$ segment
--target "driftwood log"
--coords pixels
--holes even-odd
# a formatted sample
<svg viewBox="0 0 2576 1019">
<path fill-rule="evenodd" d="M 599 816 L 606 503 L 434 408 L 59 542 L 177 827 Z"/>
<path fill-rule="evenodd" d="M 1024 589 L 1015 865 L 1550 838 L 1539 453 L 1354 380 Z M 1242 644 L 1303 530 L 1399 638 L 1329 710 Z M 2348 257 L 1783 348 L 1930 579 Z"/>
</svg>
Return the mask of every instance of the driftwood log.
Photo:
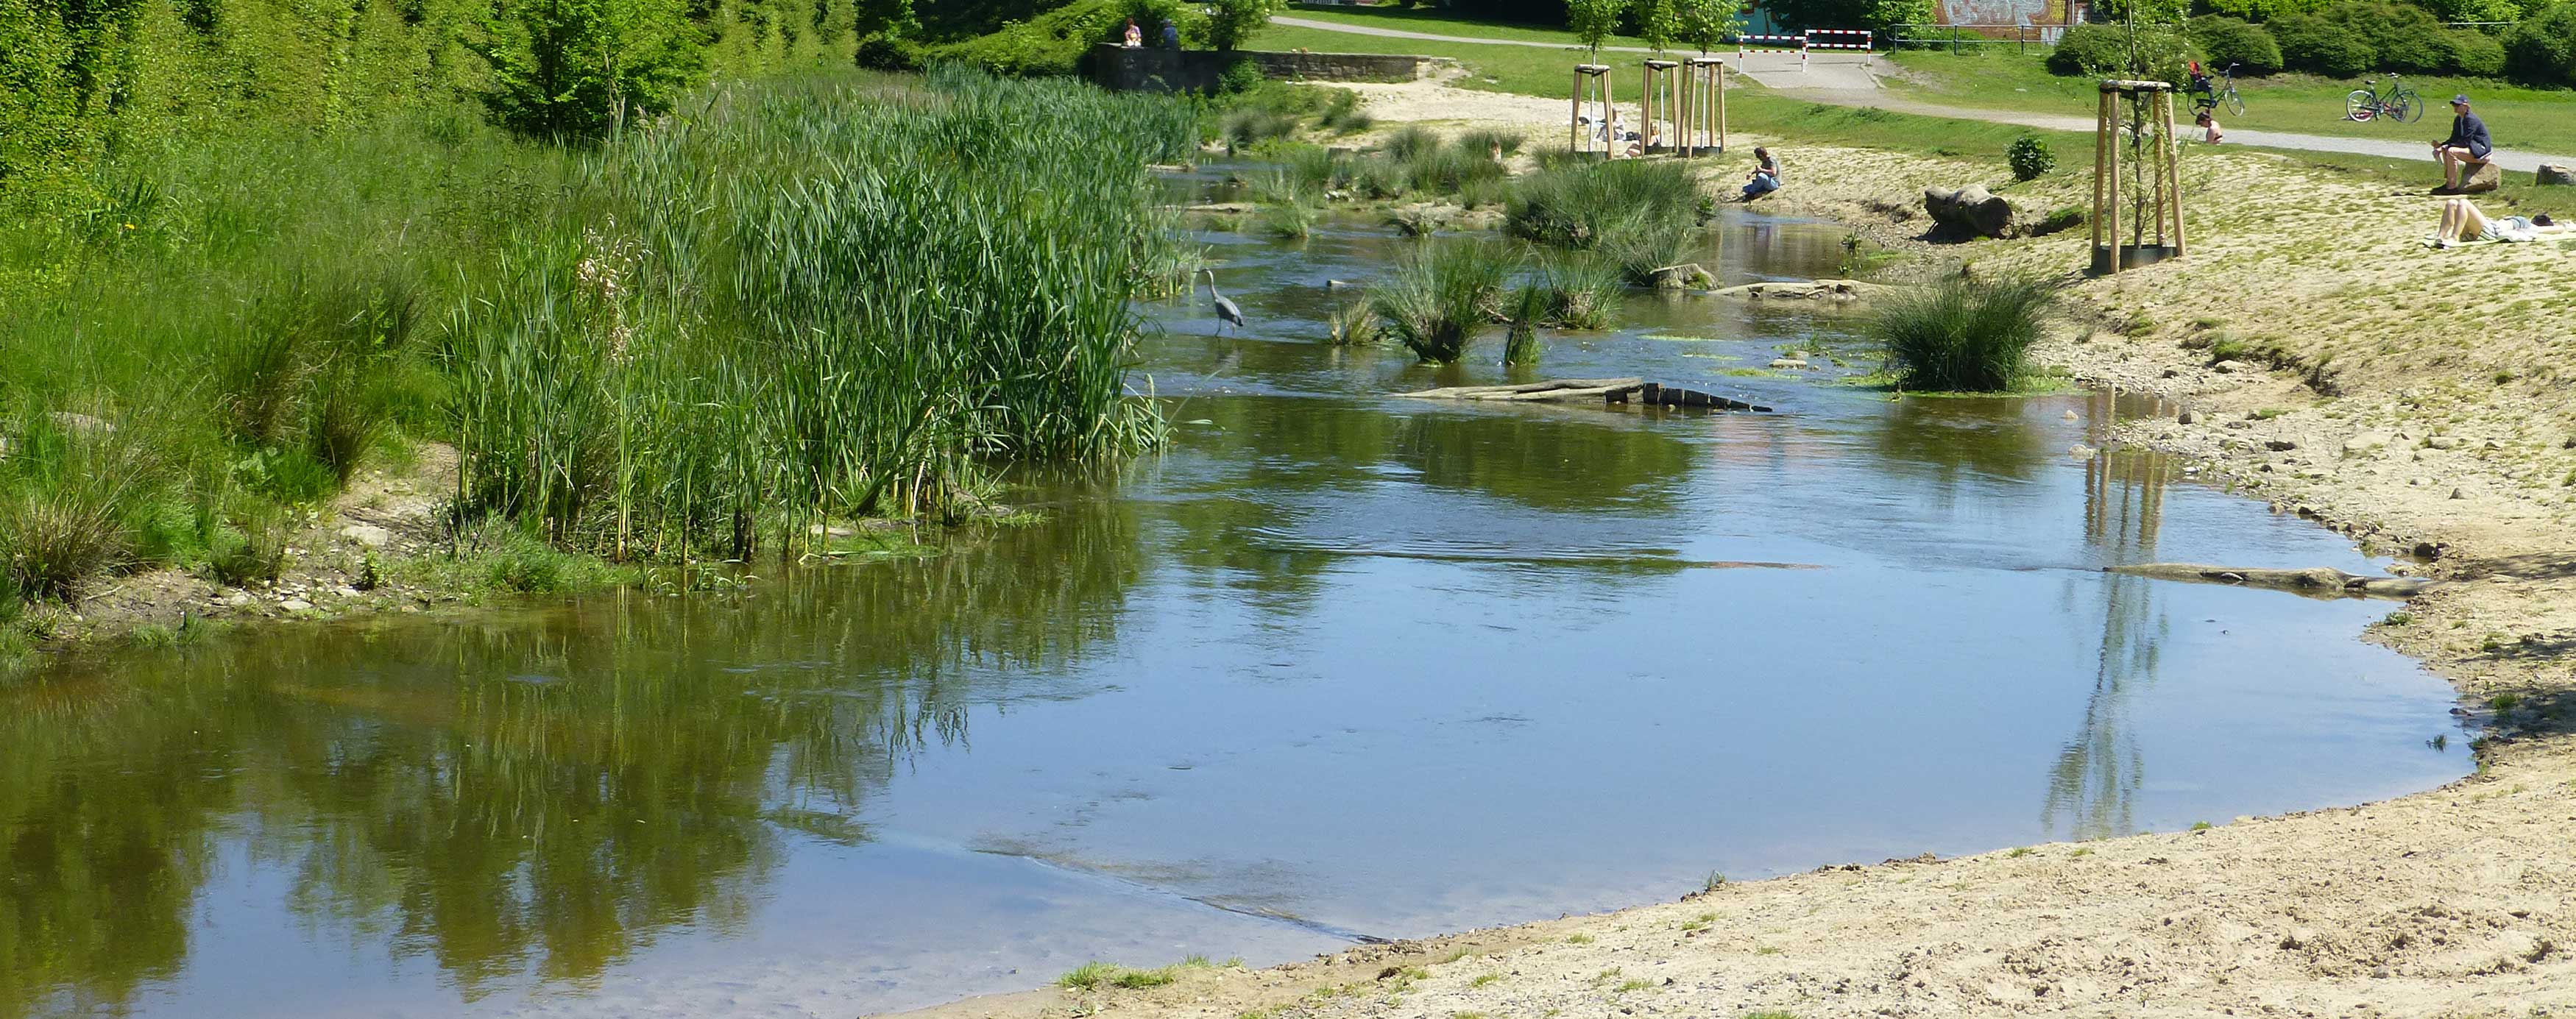
<svg viewBox="0 0 2576 1019">
<path fill-rule="evenodd" d="M 1708 291 L 1708 296 L 1762 299 L 1820 300 L 1835 302 L 1849 302 L 1880 295 L 1892 289 L 1886 285 L 1846 279 L 1819 279 L 1808 281 L 1771 281 L 1746 284 Z"/>
<path fill-rule="evenodd" d="M 1598 402 L 1606 404 L 1626 404 L 1632 402 L 1654 405 L 1768 412 L 1771 408 L 1701 392 L 1646 382 L 1639 377 L 1600 379 L 1559 379 L 1514 385 L 1448 387 L 1394 394 L 1404 398 L 1518 402 Z"/>
<path fill-rule="evenodd" d="M 2397 597 L 2410 597 L 2439 585 L 2440 581 L 2425 578 L 2353 575 L 2334 568 L 2276 569 L 2238 568 L 2186 563 L 2154 563 L 2106 567 L 2104 571 L 2162 579 L 2263 587 L 2313 594 Z"/>
</svg>

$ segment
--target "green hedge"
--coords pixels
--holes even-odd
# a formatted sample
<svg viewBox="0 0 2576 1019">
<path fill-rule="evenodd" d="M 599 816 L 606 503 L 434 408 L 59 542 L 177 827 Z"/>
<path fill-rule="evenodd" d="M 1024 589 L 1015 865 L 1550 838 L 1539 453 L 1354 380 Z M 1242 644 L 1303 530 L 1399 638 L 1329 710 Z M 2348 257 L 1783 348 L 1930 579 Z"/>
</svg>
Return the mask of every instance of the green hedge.
<svg viewBox="0 0 2576 1019">
<path fill-rule="evenodd" d="M 2263 76 L 2283 69 L 2282 50 L 2270 33 L 2239 18 L 2219 15 L 2194 18 L 2188 30 L 2191 41 L 2201 52 L 2213 75 L 2235 64 L 2239 76 Z"/>
<path fill-rule="evenodd" d="M 2507 71 L 2518 80 L 2538 86 L 2576 87 L 2576 0 L 2562 1 L 2526 18 L 2513 30 L 2504 43 Z"/>
<path fill-rule="evenodd" d="M 2128 62 L 2128 49 L 2125 34 L 2117 25 L 2088 24 L 2068 27 L 2062 34 L 2058 44 L 2047 57 L 2046 66 L 2054 74 L 2070 76 L 2098 76 L 2123 72 Z"/>
<path fill-rule="evenodd" d="M 2270 29 L 2277 39 L 2287 68 L 2338 78 L 2350 78 L 2369 73 L 2378 61 L 2377 51 L 2368 39 L 2339 23 L 2318 15 L 2301 15 L 2274 22 Z"/>
</svg>

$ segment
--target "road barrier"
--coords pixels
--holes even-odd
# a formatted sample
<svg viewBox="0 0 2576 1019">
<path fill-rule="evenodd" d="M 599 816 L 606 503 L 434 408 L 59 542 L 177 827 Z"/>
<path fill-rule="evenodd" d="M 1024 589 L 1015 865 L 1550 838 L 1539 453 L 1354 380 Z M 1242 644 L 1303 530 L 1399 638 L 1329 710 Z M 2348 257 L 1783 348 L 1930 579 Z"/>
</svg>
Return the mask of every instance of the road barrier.
<svg viewBox="0 0 2576 1019">
<path fill-rule="evenodd" d="M 1830 50 L 1857 51 L 1865 54 L 1874 53 L 1875 34 L 1869 30 L 1812 29 L 1796 34 L 1738 34 L 1737 39 L 1739 51 L 1737 69 L 1741 71 L 1749 49 L 1756 48 L 1784 50 L 1795 48 L 1799 57 L 1799 70 L 1806 70 L 1811 50 Z M 1818 41 L 1818 37 L 1825 37 L 1827 41 Z"/>
</svg>

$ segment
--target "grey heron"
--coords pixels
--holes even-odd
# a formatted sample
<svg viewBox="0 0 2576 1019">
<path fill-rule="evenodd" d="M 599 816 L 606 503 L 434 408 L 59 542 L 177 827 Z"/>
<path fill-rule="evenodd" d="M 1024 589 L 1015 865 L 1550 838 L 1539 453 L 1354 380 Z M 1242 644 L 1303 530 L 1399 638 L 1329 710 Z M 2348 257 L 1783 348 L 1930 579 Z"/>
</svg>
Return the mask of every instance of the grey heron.
<svg viewBox="0 0 2576 1019">
<path fill-rule="evenodd" d="M 1218 292 L 1213 269 L 1203 269 L 1208 278 L 1214 309 L 1220 321 L 1219 334 L 1221 334 L 1225 324 L 1231 324 L 1239 330 L 1245 327 L 1245 319 L 1238 305 Z"/>
</svg>

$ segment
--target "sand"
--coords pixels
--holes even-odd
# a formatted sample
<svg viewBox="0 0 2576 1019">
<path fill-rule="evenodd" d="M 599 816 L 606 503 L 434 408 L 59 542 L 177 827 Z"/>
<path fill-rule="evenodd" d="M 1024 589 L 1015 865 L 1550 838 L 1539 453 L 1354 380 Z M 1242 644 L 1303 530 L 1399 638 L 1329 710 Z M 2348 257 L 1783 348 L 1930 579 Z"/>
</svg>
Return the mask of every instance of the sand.
<svg viewBox="0 0 2576 1019">
<path fill-rule="evenodd" d="M 1674 903 L 1353 951 L 1276 969 L 1194 968 L 1160 989 L 1032 992 L 964 1001 L 923 1013 L 941 1017 L 1070 1015 L 1247 1017 L 1796 1016 L 2516 1016 L 2576 1014 L 2576 496 L 2576 404 L 2565 365 L 2576 352 L 2576 243 L 2425 250 L 2440 199 L 2264 154 L 2192 148 L 2184 157 L 2190 257 L 2096 281 L 2074 275 L 2089 239 L 2084 228 L 2032 239 L 1930 242 L 1919 189 L 1981 182 L 2034 212 L 2084 204 L 2090 153 L 2060 153 L 2076 171 L 2016 185 L 2002 166 L 1857 149 L 1781 143 L 1795 175 L 1772 210 L 1833 217 L 1910 254 L 1912 273 L 2027 271 L 2066 276 L 2078 309 L 2038 353 L 2092 385 L 2162 393 L 2192 417 L 2134 423 L 2123 439 L 2197 458 L 2211 477 L 2384 549 L 2431 554 L 2408 570 L 2454 581 L 2394 611 L 2370 636 L 2419 659 L 2459 688 L 2463 710 L 2485 725 L 2478 774 L 2435 790 L 2375 804 L 2224 823 L 2208 830 L 2021 848 L 1950 860 L 1887 861 L 1690 892 Z M 1422 84 L 1362 88 L 1385 123 L 1559 125 L 1558 103 Z M 1716 180 L 1742 176 L 1744 155 L 1729 155 L 1709 170 Z"/>
</svg>

